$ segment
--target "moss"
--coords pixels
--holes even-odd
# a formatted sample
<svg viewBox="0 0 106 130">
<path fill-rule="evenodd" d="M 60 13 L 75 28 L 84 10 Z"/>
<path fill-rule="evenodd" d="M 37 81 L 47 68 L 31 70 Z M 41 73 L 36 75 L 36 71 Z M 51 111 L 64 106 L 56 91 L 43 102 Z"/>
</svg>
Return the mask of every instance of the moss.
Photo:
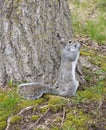
<svg viewBox="0 0 106 130">
<path fill-rule="evenodd" d="M 41 128 L 36 128 L 33 130 L 44 130 Z"/>
<path fill-rule="evenodd" d="M 45 113 L 49 107 L 50 106 L 46 105 L 42 107 L 40 107 L 40 111 L 41 113 Z"/>
<path fill-rule="evenodd" d="M 35 113 L 37 109 L 38 104 L 37 104 L 33 106 L 33 113 Z"/>
<path fill-rule="evenodd" d="M 0 111 L 0 115 L 4 114 L 3 113 L 3 111 Z"/>
<path fill-rule="evenodd" d="M 91 54 L 91 52 L 87 52 L 82 50 L 80 52 L 81 55 L 86 56 L 90 56 Z"/>
<path fill-rule="evenodd" d="M 21 120 L 21 116 L 16 115 L 12 117 L 10 123 L 12 124 L 19 123 Z"/>
<path fill-rule="evenodd" d="M 92 88 L 89 88 L 84 91 L 80 91 L 79 94 L 81 100 L 85 99 L 88 100 L 93 101 L 97 101 L 101 99 L 105 94 L 105 82 L 103 81 L 99 81 L 96 85 L 91 87 Z M 78 97 L 77 96 L 77 98 L 78 98 Z"/>
<path fill-rule="evenodd" d="M 35 100 L 23 100 L 22 98 L 16 109 L 15 110 L 19 112 L 19 111 L 25 107 L 30 106 L 34 106 L 36 110 L 36 107 L 43 103 L 44 101 L 44 99 L 42 98 Z"/>
<path fill-rule="evenodd" d="M 78 112 L 75 117 L 74 114 L 70 113 L 67 115 L 66 119 L 68 120 L 72 120 L 74 122 L 76 122 L 74 123 L 78 126 L 83 126 L 85 123 L 87 119 L 87 116 L 86 116 L 80 112 Z"/>
<path fill-rule="evenodd" d="M 67 130 L 65 129 L 70 130 L 75 130 L 77 129 L 73 126 L 73 122 L 70 120 L 66 120 L 68 121 L 65 121 L 62 127 L 64 128 L 62 129 L 64 129 Z"/>
<path fill-rule="evenodd" d="M 61 117 L 56 117 L 54 122 L 57 123 L 61 123 L 62 119 Z"/>
<path fill-rule="evenodd" d="M 31 101 L 28 102 L 31 102 L 33 104 L 38 104 L 39 105 L 43 103 L 45 101 L 44 98 L 39 98 L 39 99 Z"/>
<path fill-rule="evenodd" d="M 106 68 L 106 60 L 105 62 L 106 57 L 101 55 L 100 53 L 99 56 L 97 52 L 95 52 L 90 58 L 89 56 L 89 61 L 93 64 L 97 65 L 97 66 L 101 67 L 101 70 L 102 68 L 105 72 Z"/>
<path fill-rule="evenodd" d="M 51 126 L 53 127 L 49 129 L 54 130 L 60 130 L 61 128 L 56 127 L 58 126 Z"/>
<path fill-rule="evenodd" d="M 101 67 L 105 72 L 106 70 L 106 63 L 102 63 L 101 66 Z"/>
<path fill-rule="evenodd" d="M 46 101 L 48 101 L 51 96 L 50 94 L 44 94 L 43 97 L 45 100 Z"/>
<path fill-rule="evenodd" d="M 0 116 L 0 121 L 3 121 L 4 119 L 4 117 Z"/>
<path fill-rule="evenodd" d="M 40 116 L 38 115 L 33 115 L 31 118 L 32 121 L 37 121 Z"/>
<path fill-rule="evenodd" d="M 64 98 L 59 96 L 51 96 L 48 102 L 48 106 L 52 109 L 50 110 L 55 113 L 61 110 L 62 110 L 63 106 L 65 106 L 67 102 L 68 101 Z"/>
<path fill-rule="evenodd" d="M 61 107 L 58 106 L 60 105 L 50 105 L 51 110 L 54 114 L 55 113 L 59 111 Z"/>
<path fill-rule="evenodd" d="M 76 109 L 73 110 L 69 113 L 66 114 L 66 119 L 63 125 L 63 128 L 66 129 L 70 128 L 70 130 L 73 129 L 73 130 L 76 129 L 74 130 L 78 129 L 83 130 L 87 130 L 88 124 L 87 124 L 89 119 L 88 115 L 84 114 L 82 111 L 78 110 L 74 110 Z"/>
<path fill-rule="evenodd" d="M 1 123 L 0 121 L 0 130 L 4 130 L 6 126 L 6 121 L 2 121 Z"/>
<path fill-rule="evenodd" d="M 66 104 L 67 100 L 66 98 L 59 96 L 50 96 L 48 103 L 48 104 L 55 105 L 62 104 Z"/>
</svg>

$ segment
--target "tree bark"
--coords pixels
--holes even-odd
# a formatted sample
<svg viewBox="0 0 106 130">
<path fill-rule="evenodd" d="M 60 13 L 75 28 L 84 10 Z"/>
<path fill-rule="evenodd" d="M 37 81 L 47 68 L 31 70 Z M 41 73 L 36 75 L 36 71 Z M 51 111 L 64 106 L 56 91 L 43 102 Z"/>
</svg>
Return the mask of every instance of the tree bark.
<svg viewBox="0 0 106 130">
<path fill-rule="evenodd" d="M 58 72 L 60 65 L 60 61 L 61 49 L 60 42 L 57 37 L 57 33 L 58 33 L 64 38 L 68 39 L 72 37 L 72 31 L 70 14 L 67 0 L 13 0 L 1 0 L 0 5 L 0 85 L 4 85 L 11 79 L 15 82 L 19 81 L 23 82 L 24 81 L 32 82 L 33 81 L 53 84 L 56 80 L 58 76 Z M 79 80 L 80 78 L 80 83 L 84 81 L 81 74 L 77 73 Z M 81 68 L 79 71 L 80 72 Z"/>
</svg>

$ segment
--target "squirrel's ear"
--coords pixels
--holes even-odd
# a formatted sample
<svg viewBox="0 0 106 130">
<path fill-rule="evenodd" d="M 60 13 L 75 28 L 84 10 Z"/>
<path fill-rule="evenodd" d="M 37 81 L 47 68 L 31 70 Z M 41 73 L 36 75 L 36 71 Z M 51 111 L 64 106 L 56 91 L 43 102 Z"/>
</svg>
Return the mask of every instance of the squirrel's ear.
<svg viewBox="0 0 106 130">
<path fill-rule="evenodd" d="M 66 46 L 67 41 L 63 38 L 61 37 L 59 33 L 57 33 L 57 37 L 59 38 L 60 42 L 63 47 Z"/>
<path fill-rule="evenodd" d="M 67 43 L 66 39 L 62 38 L 60 41 L 61 44 L 64 48 L 67 44 Z"/>
</svg>

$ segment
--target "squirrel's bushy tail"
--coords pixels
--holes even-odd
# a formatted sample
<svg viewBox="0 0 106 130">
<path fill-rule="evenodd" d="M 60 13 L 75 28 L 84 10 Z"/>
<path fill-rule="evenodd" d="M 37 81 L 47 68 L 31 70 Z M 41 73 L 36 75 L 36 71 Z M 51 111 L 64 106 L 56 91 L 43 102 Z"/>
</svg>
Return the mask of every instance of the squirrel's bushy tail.
<svg viewBox="0 0 106 130">
<path fill-rule="evenodd" d="M 56 89 L 49 86 L 50 85 L 46 85 L 39 83 L 27 83 L 19 85 L 19 89 L 18 90 L 20 95 L 25 99 L 31 99 L 32 100 L 37 99 L 41 97 L 42 97 L 42 95 L 46 93 L 51 94 L 55 94 L 55 95 L 59 94 L 57 90 Z"/>
</svg>

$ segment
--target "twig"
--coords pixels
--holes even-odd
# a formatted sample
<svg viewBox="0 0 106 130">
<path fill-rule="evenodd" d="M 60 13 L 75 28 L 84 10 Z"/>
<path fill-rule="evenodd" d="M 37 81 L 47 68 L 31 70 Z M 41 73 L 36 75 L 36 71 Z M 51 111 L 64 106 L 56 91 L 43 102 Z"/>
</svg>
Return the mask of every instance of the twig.
<svg viewBox="0 0 106 130">
<path fill-rule="evenodd" d="M 27 111 L 31 110 L 32 108 L 33 110 L 33 106 L 29 106 L 25 108 L 24 108 L 17 114 L 16 115 L 20 116 Z M 7 125 L 5 130 L 9 130 L 11 124 L 11 120 L 13 116 L 12 116 L 8 118 L 7 121 Z"/>
<path fill-rule="evenodd" d="M 45 117 L 50 110 L 50 108 L 48 108 L 46 112 L 42 115 L 40 117 L 32 126 L 27 129 L 28 130 L 29 130 L 39 123 L 41 119 Z"/>
<path fill-rule="evenodd" d="M 27 107 L 22 109 L 18 114 L 19 115 L 20 115 L 26 112 L 27 111 L 31 110 L 32 108 L 33 110 L 33 106 L 29 106 Z"/>
<path fill-rule="evenodd" d="M 63 107 L 63 115 L 61 123 L 61 127 L 62 127 L 65 117 L 66 112 L 65 111 L 65 107 Z"/>
<path fill-rule="evenodd" d="M 7 125 L 5 130 L 9 130 L 10 126 L 10 124 L 12 117 L 9 117 L 7 120 Z"/>
<path fill-rule="evenodd" d="M 99 104 L 97 109 L 98 111 L 101 107 L 103 103 L 102 99 L 101 101 L 100 99 Z"/>
</svg>

